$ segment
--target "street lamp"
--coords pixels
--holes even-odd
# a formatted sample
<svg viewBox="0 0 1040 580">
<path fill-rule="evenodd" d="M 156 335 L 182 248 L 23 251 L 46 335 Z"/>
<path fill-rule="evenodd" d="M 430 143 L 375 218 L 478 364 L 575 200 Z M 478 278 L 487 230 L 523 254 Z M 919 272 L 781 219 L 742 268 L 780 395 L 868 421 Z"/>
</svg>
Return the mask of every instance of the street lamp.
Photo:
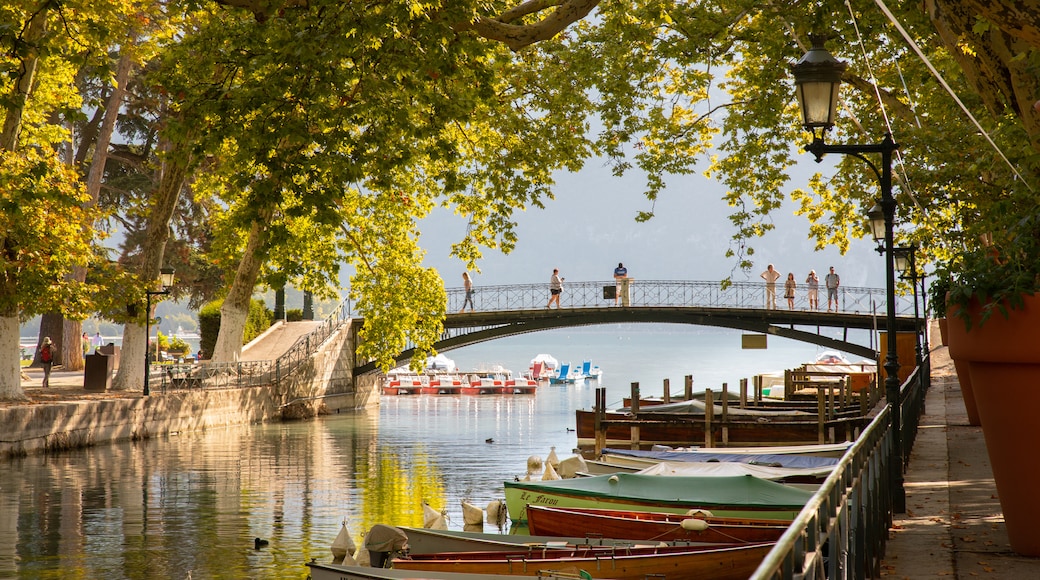
<svg viewBox="0 0 1040 580">
<path fill-rule="evenodd" d="M 884 242 L 884 252 L 886 256 L 887 302 L 886 326 L 888 333 L 887 355 L 884 363 L 886 398 L 891 410 L 893 437 L 893 463 L 890 469 L 893 509 L 897 513 L 905 513 L 905 493 L 903 485 L 903 463 L 900 386 L 898 376 L 899 366 L 895 332 L 896 325 L 893 226 L 896 204 L 892 191 L 892 155 L 899 147 L 887 133 L 881 143 L 860 145 L 845 145 L 825 144 L 824 135 L 834 125 L 841 77 L 847 65 L 836 60 L 822 45 L 826 37 L 815 35 L 811 37 L 813 46 L 791 69 L 802 114 L 803 125 L 812 135 L 812 143 L 805 148 L 820 162 L 828 152 L 853 156 L 865 162 L 879 180 L 881 197 L 869 216 L 875 240 Z M 868 158 L 868 154 L 880 154 L 881 170 Z"/>
<path fill-rule="evenodd" d="M 151 306 L 153 296 L 168 295 L 174 282 L 174 269 L 168 266 L 160 269 L 160 279 L 162 290 L 158 291 L 146 290 L 146 334 L 145 341 L 146 345 L 145 368 L 143 392 L 144 396 L 150 396 L 150 389 L 149 385 L 151 354 L 149 346 L 150 334 Z"/>
<path fill-rule="evenodd" d="M 916 258 L 917 244 L 913 244 L 909 246 L 895 247 L 895 269 L 900 272 L 900 279 L 911 281 L 913 292 L 915 327 L 915 348 L 916 362 L 919 369 L 923 367 L 925 348 L 927 344 L 918 306 L 918 291 L 917 284 L 919 277 L 916 267 Z M 923 285 L 923 275 L 921 275 L 922 285 L 921 298 L 925 296 Z"/>
</svg>

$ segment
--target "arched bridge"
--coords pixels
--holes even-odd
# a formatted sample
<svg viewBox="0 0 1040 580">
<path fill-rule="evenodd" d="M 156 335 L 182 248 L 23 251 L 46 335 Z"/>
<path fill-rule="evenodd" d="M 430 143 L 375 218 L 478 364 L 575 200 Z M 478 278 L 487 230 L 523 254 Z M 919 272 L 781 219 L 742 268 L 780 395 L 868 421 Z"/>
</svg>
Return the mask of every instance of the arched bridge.
<svg viewBox="0 0 1040 580">
<path fill-rule="evenodd" d="M 612 323 L 667 323 L 722 327 L 789 338 L 870 358 L 877 358 L 874 346 L 848 342 L 849 329 L 886 330 L 885 289 L 858 287 L 838 287 L 838 311 L 827 312 L 827 289 L 821 284 L 819 291 L 820 310 L 808 310 L 807 288 L 801 284 L 796 293 L 794 308 L 788 310 L 782 284 L 777 285 L 777 309 L 765 309 L 767 287 L 764 283 L 738 282 L 725 287 L 716 281 L 652 281 L 630 280 L 627 295 L 621 295 L 616 307 L 614 297 L 606 298 L 615 287 L 614 281 L 565 282 L 560 307 L 547 308 L 549 293 L 547 284 L 488 286 L 475 288 L 472 311 L 461 312 L 466 292 L 461 288 L 448 289 L 448 314 L 444 323 L 445 333 L 433 348 L 441 352 L 503 337 L 549 329 Z M 897 331 L 912 331 L 919 328 L 912 297 L 896 295 Z M 842 340 L 821 334 L 823 328 L 843 330 Z M 354 368 L 355 375 L 375 371 L 375 364 L 369 363 Z M 396 357 L 399 365 L 411 359 L 413 349 L 409 348 Z"/>
</svg>

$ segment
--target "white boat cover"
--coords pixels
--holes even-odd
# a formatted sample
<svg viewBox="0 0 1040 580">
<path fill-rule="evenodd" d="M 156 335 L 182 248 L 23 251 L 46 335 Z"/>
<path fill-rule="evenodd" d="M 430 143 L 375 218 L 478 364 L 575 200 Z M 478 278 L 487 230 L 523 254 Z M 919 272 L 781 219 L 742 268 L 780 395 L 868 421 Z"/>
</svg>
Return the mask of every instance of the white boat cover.
<svg viewBox="0 0 1040 580">
<path fill-rule="evenodd" d="M 662 461 L 650 467 L 641 470 L 635 473 L 646 475 L 675 476 L 728 476 L 751 475 L 762 479 L 777 480 L 793 477 L 805 476 L 822 478 L 827 476 L 833 471 L 833 467 L 787 468 L 745 463 L 725 462 L 684 462 Z"/>
</svg>

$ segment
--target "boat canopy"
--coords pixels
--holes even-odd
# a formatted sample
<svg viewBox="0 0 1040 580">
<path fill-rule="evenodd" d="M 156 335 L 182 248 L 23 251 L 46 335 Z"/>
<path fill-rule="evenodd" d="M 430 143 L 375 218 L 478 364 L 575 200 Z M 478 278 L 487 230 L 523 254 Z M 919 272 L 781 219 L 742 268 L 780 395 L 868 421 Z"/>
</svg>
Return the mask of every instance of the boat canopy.
<svg viewBox="0 0 1040 580">
<path fill-rule="evenodd" d="M 709 508 L 713 506 L 742 506 L 769 509 L 801 509 L 812 496 L 812 492 L 750 476 L 683 476 L 665 477 L 650 475 L 619 473 L 619 474 L 540 482 L 508 481 L 504 482 L 506 489 L 513 488 L 535 493 L 554 493 L 564 492 L 573 496 L 634 499 L 644 501 L 653 501 L 671 505 L 694 504 Z"/>
<path fill-rule="evenodd" d="M 841 458 L 806 455 L 761 453 L 757 454 L 743 453 L 716 453 L 704 450 L 698 451 L 663 451 L 620 449 L 608 448 L 603 451 L 603 455 L 616 455 L 641 458 L 658 461 L 691 462 L 751 463 L 800 469 L 833 467 L 839 462 Z"/>
</svg>

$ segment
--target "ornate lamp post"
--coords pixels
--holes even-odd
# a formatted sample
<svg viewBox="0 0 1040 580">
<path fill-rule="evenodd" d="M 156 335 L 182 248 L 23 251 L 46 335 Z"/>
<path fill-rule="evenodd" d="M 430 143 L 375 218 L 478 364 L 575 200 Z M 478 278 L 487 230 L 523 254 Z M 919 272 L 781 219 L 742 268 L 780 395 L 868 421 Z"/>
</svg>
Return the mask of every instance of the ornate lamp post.
<svg viewBox="0 0 1040 580">
<path fill-rule="evenodd" d="M 860 145 L 827 144 L 824 140 L 825 133 L 834 125 L 841 77 L 847 65 L 836 60 L 823 46 L 824 36 L 812 36 L 813 46 L 797 63 L 791 66 L 803 119 L 803 125 L 812 135 L 812 143 L 805 148 L 820 162 L 827 152 L 853 156 L 865 162 L 879 180 L 881 197 L 869 215 L 875 239 L 884 243 L 883 251 L 886 257 L 887 301 L 886 327 L 888 332 L 887 356 L 884 363 L 886 400 L 891 408 L 893 439 L 893 455 L 889 481 L 892 492 L 893 510 L 897 513 L 905 512 L 905 493 L 903 485 L 903 464 L 900 386 L 898 376 L 899 365 L 896 341 L 895 276 L 893 249 L 893 227 L 896 203 L 892 191 L 892 155 L 899 148 L 887 133 L 881 143 Z M 881 170 L 868 158 L 868 154 L 880 154 Z"/>
<path fill-rule="evenodd" d="M 145 370 L 143 392 L 144 396 L 150 396 L 150 370 L 151 354 L 149 346 L 150 334 L 151 306 L 153 296 L 168 295 L 174 282 L 174 269 L 170 267 L 164 267 L 160 269 L 160 279 L 162 290 L 158 291 L 154 291 L 150 290 L 146 291 L 146 335 L 145 339 L 146 345 Z"/>
</svg>

